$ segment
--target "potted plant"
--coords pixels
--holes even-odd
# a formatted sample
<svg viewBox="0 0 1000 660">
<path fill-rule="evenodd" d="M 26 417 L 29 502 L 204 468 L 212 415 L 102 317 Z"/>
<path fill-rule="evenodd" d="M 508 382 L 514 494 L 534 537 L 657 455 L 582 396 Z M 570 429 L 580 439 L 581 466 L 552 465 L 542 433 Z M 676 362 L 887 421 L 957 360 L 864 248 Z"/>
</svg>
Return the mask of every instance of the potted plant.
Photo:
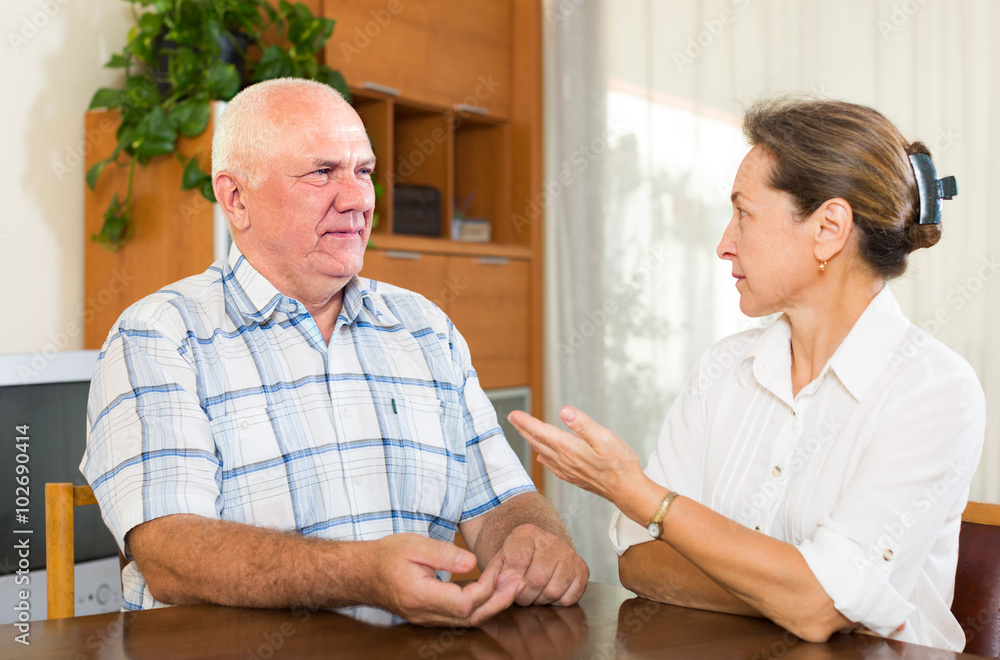
<svg viewBox="0 0 1000 660">
<path fill-rule="evenodd" d="M 125 0 L 131 3 L 136 23 L 123 50 L 112 55 L 105 67 L 123 69 L 126 79 L 122 88 L 100 88 L 93 96 L 89 109 L 102 108 L 117 110 L 122 118 L 112 155 L 90 167 L 86 174 L 86 182 L 92 191 L 108 164 L 129 168 L 125 198 L 120 199 L 116 191 L 105 214 L 101 230 L 90 237 L 111 251 L 120 249 L 134 233 L 131 210 L 132 182 L 136 165 L 143 167 L 153 158 L 174 154 L 184 165 L 181 187 L 186 190 L 197 188 L 208 201 L 215 202 L 210 176 L 201 169 L 196 158 L 186 159 L 175 151 L 178 138 L 198 136 L 208 127 L 212 100 L 228 101 L 246 84 L 283 76 L 310 78 L 325 82 L 348 96 L 347 84 L 340 73 L 318 63 L 316 56 L 330 38 L 336 21 L 314 16 L 306 6 L 281 0 L 275 8 L 265 0 Z M 258 58 L 250 58 L 247 53 L 260 53 Z"/>
</svg>

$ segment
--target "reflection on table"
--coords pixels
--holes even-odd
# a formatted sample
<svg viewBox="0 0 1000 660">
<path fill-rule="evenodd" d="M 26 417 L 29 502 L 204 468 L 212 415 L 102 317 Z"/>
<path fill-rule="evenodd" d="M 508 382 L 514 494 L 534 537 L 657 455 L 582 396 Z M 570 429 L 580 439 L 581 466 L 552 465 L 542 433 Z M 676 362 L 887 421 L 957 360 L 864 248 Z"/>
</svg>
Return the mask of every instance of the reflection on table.
<svg viewBox="0 0 1000 660">
<path fill-rule="evenodd" d="M 332 612 L 239 609 L 213 606 L 189 606 L 33 622 L 29 647 L 15 642 L 16 629 L 12 625 L 0 626 L 0 658 L 134 658 L 239 658 L 243 660 L 267 660 L 280 657 L 303 658 L 342 658 L 434 659 L 450 657 L 541 660 L 684 657 L 709 659 L 740 658 L 751 660 L 811 660 L 841 658 L 901 658 L 923 660 L 970 657 L 858 634 L 836 635 L 826 644 L 804 643 L 767 620 L 712 613 L 665 605 L 638 598 L 620 587 L 591 583 L 579 605 L 567 608 L 542 606 L 510 608 L 477 629 L 422 628 L 406 624 L 379 626 Z"/>
</svg>

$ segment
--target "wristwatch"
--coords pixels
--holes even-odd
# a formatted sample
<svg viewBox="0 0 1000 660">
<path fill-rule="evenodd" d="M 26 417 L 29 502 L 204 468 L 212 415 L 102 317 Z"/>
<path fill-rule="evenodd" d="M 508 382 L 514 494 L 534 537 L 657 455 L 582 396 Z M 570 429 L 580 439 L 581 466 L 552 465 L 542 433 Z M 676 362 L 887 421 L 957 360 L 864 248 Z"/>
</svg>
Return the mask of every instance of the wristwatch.
<svg viewBox="0 0 1000 660">
<path fill-rule="evenodd" d="M 647 526 L 647 530 L 652 538 L 657 539 L 661 537 L 663 530 L 662 521 L 668 509 L 673 501 L 679 494 L 673 491 L 668 491 L 667 495 L 663 499 Z"/>
</svg>

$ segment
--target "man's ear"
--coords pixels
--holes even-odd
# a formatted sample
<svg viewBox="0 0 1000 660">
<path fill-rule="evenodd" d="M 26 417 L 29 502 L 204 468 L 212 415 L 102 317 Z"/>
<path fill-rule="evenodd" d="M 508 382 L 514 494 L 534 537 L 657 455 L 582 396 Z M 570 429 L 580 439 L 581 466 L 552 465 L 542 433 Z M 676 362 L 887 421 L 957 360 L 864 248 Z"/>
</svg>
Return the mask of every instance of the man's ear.
<svg viewBox="0 0 1000 660">
<path fill-rule="evenodd" d="M 245 231 L 249 228 L 250 221 L 245 204 L 244 193 L 245 186 L 236 176 L 229 172 L 224 171 L 218 173 L 213 181 L 213 188 L 217 202 L 222 208 L 232 224 L 234 230 Z"/>
<path fill-rule="evenodd" d="M 815 242 L 814 253 L 817 260 L 821 262 L 831 259 L 843 250 L 849 239 L 853 229 L 853 211 L 849 203 L 841 198 L 832 198 L 823 203 L 814 214 L 817 219 L 815 230 Z"/>
</svg>

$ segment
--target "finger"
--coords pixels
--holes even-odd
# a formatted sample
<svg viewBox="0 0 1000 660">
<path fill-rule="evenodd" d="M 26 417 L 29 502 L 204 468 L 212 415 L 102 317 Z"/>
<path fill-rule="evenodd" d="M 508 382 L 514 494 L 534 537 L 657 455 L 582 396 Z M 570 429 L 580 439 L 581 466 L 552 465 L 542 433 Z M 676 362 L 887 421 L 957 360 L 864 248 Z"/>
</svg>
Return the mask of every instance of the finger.
<svg viewBox="0 0 1000 660">
<path fill-rule="evenodd" d="M 468 625 L 476 626 L 512 605 L 523 587 L 524 583 L 520 576 L 515 572 L 507 570 L 503 572 L 497 580 L 496 588 L 488 599 L 476 608 L 468 618 Z"/>
<path fill-rule="evenodd" d="M 441 570 L 453 573 L 464 573 L 472 570 L 476 566 L 477 562 L 475 555 L 470 551 L 463 549 L 452 543 L 447 543 L 425 537 L 422 542 L 414 548 L 415 554 L 414 560 L 436 570 Z"/>
<path fill-rule="evenodd" d="M 494 591 L 491 586 L 478 582 L 472 583 L 463 587 L 455 583 L 431 579 L 424 582 L 417 587 L 419 591 L 420 604 L 405 616 L 411 623 L 429 626 L 453 625 L 460 626 L 469 626 L 468 619 L 482 603 L 488 602 Z"/>
<path fill-rule="evenodd" d="M 554 564 L 550 561 L 545 561 L 544 558 L 540 558 L 528 567 L 524 575 L 525 588 L 516 599 L 517 604 L 523 606 L 534 604 L 548 604 L 553 600 L 544 596 L 547 589 L 553 589 L 558 590 L 558 586 L 552 585 L 552 581 L 559 567 L 558 562 Z"/>
<path fill-rule="evenodd" d="M 581 411 L 571 406 L 564 406 L 560 412 L 560 417 L 564 424 L 583 439 L 587 440 L 589 444 L 593 444 L 598 441 L 607 441 L 614 435 L 611 431 L 592 420 L 590 417 Z"/>
<path fill-rule="evenodd" d="M 589 578 L 589 571 L 577 574 L 569 586 L 561 596 L 553 600 L 552 604 L 563 607 L 568 607 L 576 604 L 584 594 L 586 590 Z"/>
<path fill-rule="evenodd" d="M 508 420 L 535 451 L 540 456 L 554 456 L 565 449 L 568 443 L 574 441 L 579 442 L 578 438 L 554 426 L 541 421 L 521 411 L 514 411 L 508 415 Z"/>
<path fill-rule="evenodd" d="M 545 440 L 542 436 L 543 432 L 550 429 L 558 432 L 560 430 L 549 424 L 522 411 L 512 411 L 508 416 L 508 421 L 528 440 L 545 444 Z"/>
</svg>

